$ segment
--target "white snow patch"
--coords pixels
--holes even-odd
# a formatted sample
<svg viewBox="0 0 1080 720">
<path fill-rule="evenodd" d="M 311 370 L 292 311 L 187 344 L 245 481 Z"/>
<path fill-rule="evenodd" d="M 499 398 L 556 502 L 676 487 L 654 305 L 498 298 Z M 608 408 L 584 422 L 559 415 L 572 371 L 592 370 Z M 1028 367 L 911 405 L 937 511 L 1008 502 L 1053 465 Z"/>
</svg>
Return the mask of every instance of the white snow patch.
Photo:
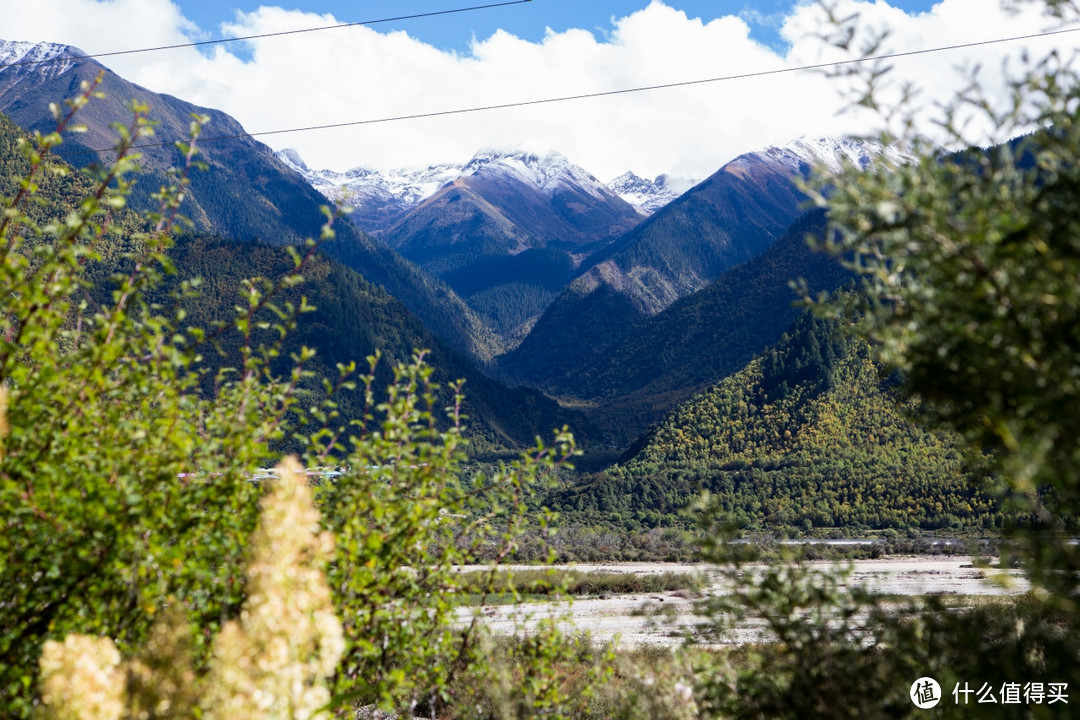
<svg viewBox="0 0 1080 720">
<path fill-rule="evenodd" d="M 436 165 L 420 170 L 401 169 L 382 172 L 360 167 L 344 172 L 310 169 L 295 149 L 285 149 L 274 154 L 278 159 L 304 176 L 313 187 L 329 197 L 337 199 L 351 195 L 358 195 L 395 200 L 407 206 L 418 204 L 461 175 L 461 165 Z"/>
<path fill-rule="evenodd" d="M 462 175 L 504 175 L 538 189 L 549 198 L 561 189 L 579 189 L 602 201 L 611 197 L 611 191 L 584 169 L 572 163 L 564 156 L 556 151 L 543 154 L 524 151 L 507 152 L 494 150 L 483 150 L 475 155 L 462 170 Z"/>
<path fill-rule="evenodd" d="M 847 163 L 860 168 L 866 168 L 870 163 L 883 159 L 900 164 L 910 161 L 911 155 L 901 148 L 884 146 L 879 142 L 847 137 L 813 137 L 802 136 L 783 146 L 774 146 L 738 157 L 726 166 L 735 169 L 745 169 L 756 162 L 766 162 L 787 167 L 795 174 L 805 175 L 816 165 L 822 166 L 830 173 L 839 173 Z"/>
<path fill-rule="evenodd" d="M 479 151 L 466 165 L 440 164 L 421 169 L 403 169 L 380 171 L 357 167 L 345 172 L 310 169 L 296 150 L 286 149 L 274 153 L 278 159 L 304 176 L 313 187 L 334 200 L 350 197 L 376 197 L 397 202 L 405 208 L 415 206 L 458 178 L 474 175 L 494 179 L 502 178 L 534 187 L 549 198 L 561 189 L 581 190 L 602 201 L 611 199 L 616 194 L 592 175 L 557 152 L 541 154 L 532 152 L 487 150 Z"/>
<path fill-rule="evenodd" d="M 73 68 L 77 60 L 72 56 L 83 54 L 73 47 L 56 43 L 0 40 L 0 73 L 15 71 L 23 75 L 35 72 L 44 79 L 51 79 L 61 75 Z"/>
<path fill-rule="evenodd" d="M 685 178 L 677 178 L 663 173 L 652 180 L 644 179 L 632 172 L 627 172 L 608 183 L 608 187 L 627 202 L 646 214 L 651 214 L 681 195 L 699 182 Z"/>
</svg>

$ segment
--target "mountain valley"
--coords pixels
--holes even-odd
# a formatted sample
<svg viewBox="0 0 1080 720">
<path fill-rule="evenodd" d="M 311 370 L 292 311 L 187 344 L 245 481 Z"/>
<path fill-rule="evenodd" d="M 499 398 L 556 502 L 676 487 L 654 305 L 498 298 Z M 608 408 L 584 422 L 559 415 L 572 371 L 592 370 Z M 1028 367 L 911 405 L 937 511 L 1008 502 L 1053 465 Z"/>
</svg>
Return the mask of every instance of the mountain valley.
<svg viewBox="0 0 1080 720">
<path fill-rule="evenodd" d="M 311 170 L 295 150 L 274 151 L 250 138 L 233 118 L 129 83 L 67 46 L 1 43 L 0 58 L 38 63 L 0 67 L 0 110 L 25 130 L 49 130 L 49 105 L 101 74 L 105 100 L 94 100 L 81 118 L 88 132 L 66 138 L 60 156 L 80 167 L 107 156 L 111 123 L 131 120 L 124 98 L 146 102 L 157 138 L 147 145 L 131 205 L 142 210 L 180 156 L 170 145 L 184 138 L 192 111 L 211 117 L 199 145 L 208 170 L 195 172 L 185 210 L 193 222 L 170 253 L 180 279 L 202 277 L 204 296 L 186 309 L 204 327 L 227 315 L 243 277 L 285 273 L 290 262 L 284 247 L 319 235 L 326 200 L 354 207 L 307 271 L 306 295 L 318 309 L 289 341 L 284 357 L 305 345 L 316 349 L 315 378 L 331 378 L 337 365 L 382 350 L 381 383 L 389 380 L 389 365 L 424 347 L 442 385 L 464 378 L 475 453 L 489 457 L 522 448 L 559 426 L 569 425 L 587 453 L 581 465 L 594 470 L 621 456 L 617 467 L 570 484 L 550 501 L 579 522 L 619 524 L 604 508 L 616 508 L 630 528 L 678 522 L 674 508 L 690 501 L 695 488 L 718 489 L 743 499 L 766 492 L 734 471 L 756 467 L 753 457 L 714 445 L 727 416 L 764 436 L 821 432 L 821 397 L 852 409 L 868 432 L 910 439 L 914 433 L 900 416 L 886 411 L 888 389 L 875 384 L 866 351 L 833 342 L 831 353 L 802 355 L 779 396 L 763 367 L 807 344 L 822 346 L 825 331 L 800 315 L 795 279 L 814 293 L 836 291 L 853 279 L 836 259 L 809 249 L 807 238 L 824 239 L 828 226 L 822 211 L 810 211 L 799 184 L 815 166 L 834 171 L 844 162 L 862 166 L 898 152 L 847 139 L 807 139 L 739 156 L 699 183 L 662 175 L 650 181 L 628 172 L 607 186 L 557 152 L 483 150 L 466 163 L 392 172 Z M 897 526 L 883 509 L 855 517 L 816 506 L 815 515 L 746 511 L 748 522 L 796 527 L 854 523 L 870 528 Z M 910 447 L 926 449 L 916 497 L 934 493 L 928 479 L 939 470 L 954 480 L 961 477 L 951 440 L 918 436 Z M 992 506 L 980 498 L 971 512 L 952 509 L 916 521 L 925 528 L 996 522 Z M 848 461 L 848 450 L 827 445 L 790 450 L 813 468 Z M 14 125 L 4 127 L 6 175 L 17 173 Z M 769 467 L 788 468 L 785 446 L 768 446 Z M 783 396 L 795 403 L 778 414 L 765 399 Z M 355 397 L 340 404 L 346 418 L 363 412 Z M 731 415 L 734 406 L 759 408 L 752 417 Z M 237 360 L 228 347 L 221 364 Z M 880 453 L 902 452 L 889 444 Z"/>
</svg>

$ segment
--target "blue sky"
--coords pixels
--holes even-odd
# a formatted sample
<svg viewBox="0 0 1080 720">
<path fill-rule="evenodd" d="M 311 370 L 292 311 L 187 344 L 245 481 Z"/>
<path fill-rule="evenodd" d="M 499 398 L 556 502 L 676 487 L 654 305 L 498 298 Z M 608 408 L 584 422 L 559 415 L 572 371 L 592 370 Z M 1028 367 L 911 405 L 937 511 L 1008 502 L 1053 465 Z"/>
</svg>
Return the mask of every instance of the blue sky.
<svg viewBox="0 0 1080 720">
<path fill-rule="evenodd" d="M 534 42 L 542 40 L 548 27 L 558 33 L 571 28 L 587 29 L 602 37 L 612 30 L 612 17 L 624 17 L 649 5 L 648 0 L 533 0 L 523 4 L 468 12 L 447 16 L 380 24 L 382 30 L 403 30 L 418 39 L 444 50 L 467 51 L 473 37 L 484 39 L 500 29 Z M 185 16 L 214 38 L 220 37 L 220 25 L 233 19 L 237 11 L 249 12 L 264 4 L 273 4 L 310 13 L 331 14 L 340 22 L 357 22 L 491 4 L 501 0 L 317 0 L 313 2 L 279 2 L 252 0 L 174 0 L 181 8 Z M 794 0 L 671 0 L 667 4 L 705 22 L 729 15 L 741 16 L 751 26 L 751 36 L 761 43 L 776 47 L 784 44 L 777 32 L 782 19 L 797 4 Z M 939 0 L 892 0 L 891 5 L 909 12 L 925 12 Z"/>
<path fill-rule="evenodd" d="M 312 168 L 414 168 L 442 162 L 463 163 L 482 148 L 560 152 L 606 182 L 628 170 L 650 177 L 663 173 L 700 180 L 739 154 L 799 138 L 875 131 L 890 119 L 846 111 L 845 84 L 799 66 L 850 57 L 820 40 L 825 27 L 819 6 L 807 0 L 534 0 L 525 4 L 391 24 L 271 37 L 244 43 L 104 58 L 105 65 L 140 85 L 232 114 L 250 133 L 289 131 L 259 137 L 274 149 L 295 148 Z M 90 53 L 182 43 L 188 40 L 287 32 L 303 28 L 467 7 L 469 0 L 313 0 L 297 4 L 281 0 L 151 0 L 0 0 L 2 39 L 66 43 Z M 844 14 L 858 13 L 862 27 L 890 31 L 885 51 L 911 51 L 1034 33 L 1051 25 L 1032 2 L 1021 15 L 1008 14 L 996 0 L 836 0 Z M 1072 55 L 1078 35 L 898 59 L 889 78 L 922 89 L 915 106 L 920 130 L 933 133 L 935 108 L 968 83 L 962 69 L 981 65 L 983 84 L 993 96 L 1008 97 L 1001 63 L 1026 51 L 1036 58 L 1053 48 Z M 763 72 L 766 76 L 484 112 L 451 114 L 458 110 Z M 973 124 L 971 142 L 985 142 L 979 124 Z M 298 131 L 294 129 L 332 124 L 348 127 Z M 425 119 L 383 120 L 425 114 Z"/>
</svg>

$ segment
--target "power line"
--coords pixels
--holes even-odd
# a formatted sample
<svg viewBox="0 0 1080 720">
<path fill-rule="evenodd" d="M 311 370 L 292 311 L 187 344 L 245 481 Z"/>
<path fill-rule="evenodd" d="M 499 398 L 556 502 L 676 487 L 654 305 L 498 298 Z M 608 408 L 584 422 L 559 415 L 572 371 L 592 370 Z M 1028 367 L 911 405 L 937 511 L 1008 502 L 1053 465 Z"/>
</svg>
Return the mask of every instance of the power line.
<svg viewBox="0 0 1080 720">
<path fill-rule="evenodd" d="M 897 59 L 907 57 L 1056 36 L 1080 31 L 1079 27 L 1032 34 L 964 43 L 925 49 L 891 53 L 872 56 L 707 78 L 614 90 L 455 109 L 283 129 L 241 133 L 199 138 L 199 144 L 265 136 L 377 124 L 533 106 L 691 86 L 745 79 L 757 78 L 871 62 Z M 172 142 L 158 142 L 133 145 L 133 149 L 168 146 Z M 70 153 L 66 156 L 106 152 L 113 148 L 106 148 L 79 153 Z"/>
<path fill-rule="evenodd" d="M 89 59 L 212 45 L 221 44 L 331 30 L 442 16 L 523 4 L 533 0 L 506 0 L 508 1 L 447 10 L 437 11 L 372 20 L 343 23 L 339 24 L 234 37 L 133 49 L 81 55 L 70 55 L 38 60 L 31 60 L 0 64 L 0 70 L 12 67 L 42 65 L 58 63 L 73 59 Z"/>
</svg>

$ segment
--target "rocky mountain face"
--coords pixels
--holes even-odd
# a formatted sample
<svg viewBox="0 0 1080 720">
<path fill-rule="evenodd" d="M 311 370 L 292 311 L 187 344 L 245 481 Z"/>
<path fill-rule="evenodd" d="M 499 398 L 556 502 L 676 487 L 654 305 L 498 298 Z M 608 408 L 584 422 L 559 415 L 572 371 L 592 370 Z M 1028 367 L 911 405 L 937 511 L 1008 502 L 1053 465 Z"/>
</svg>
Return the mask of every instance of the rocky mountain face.
<svg viewBox="0 0 1080 720">
<path fill-rule="evenodd" d="M 523 335 L 555 295 L 569 282 L 582 259 L 613 242 L 642 221 L 643 215 L 586 171 L 556 153 L 501 152 L 484 150 L 462 167 L 459 176 L 410 210 L 377 237 L 432 275 L 446 282 L 505 339 L 512 344 Z"/>
<path fill-rule="evenodd" d="M 575 282 L 579 289 L 587 291 L 602 284 L 609 284 L 628 297 L 641 313 L 652 316 L 676 300 L 703 287 L 725 270 L 762 252 L 799 216 L 806 199 L 793 182 L 801 172 L 784 159 L 777 159 L 765 153 L 750 153 L 733 160 L 716 173 L 651 216 L 648 220 L 584 263 Z"/>
<path fill-rule="evenodd" d="M 71 70 L 81 52 L 70 46 L 51 43 L 38 43 L 0 40 L 0 66 L 4 71 L 0 81 L 0 98 L 10 95 L 4 102 L 11 103 L 13 98 L 32 91 L 38 84 L 52 80 Z"/>
<path fill-rule="evenodd" d="M 681 178 L 676 178 L 663 173 L 652 180 L 643 178 L 629 171 L 608 183 L 609 188 L 629 203 L 647 215 L 651 215 L 681 195 L 695 185 L 697 181 Z"/>
<path fill-rule="evenodd" d="M 483 151 L 472 158 L 464 167 L 456 187 L 466 187 L 492 205 L 496 211 L 532 237 L 529 247 L 554 245 L 578 252 L 590 252 L 597 246 L 605 245 L 638 224 L 643 219 L 637 211 L 589 173 L 554 151 L 543 155 L 526 152 Z"/>
<path fill-rule="evenodd" d="M 385 172 L 359 167 L 343 172 L 328 170 L 311 170 L 295 149 L 285 149 L 275 153 L 277 158 L 300 174 L 317 190 L 333 202 L 350 205 L 355 209 L 349 218 L 365 232 L 376 234 L 390 227 L 418 204 L 461 175 L 462 166 L 450 164 L 435 165 L 419 170 L 402 169 Z"/>
</svg>

